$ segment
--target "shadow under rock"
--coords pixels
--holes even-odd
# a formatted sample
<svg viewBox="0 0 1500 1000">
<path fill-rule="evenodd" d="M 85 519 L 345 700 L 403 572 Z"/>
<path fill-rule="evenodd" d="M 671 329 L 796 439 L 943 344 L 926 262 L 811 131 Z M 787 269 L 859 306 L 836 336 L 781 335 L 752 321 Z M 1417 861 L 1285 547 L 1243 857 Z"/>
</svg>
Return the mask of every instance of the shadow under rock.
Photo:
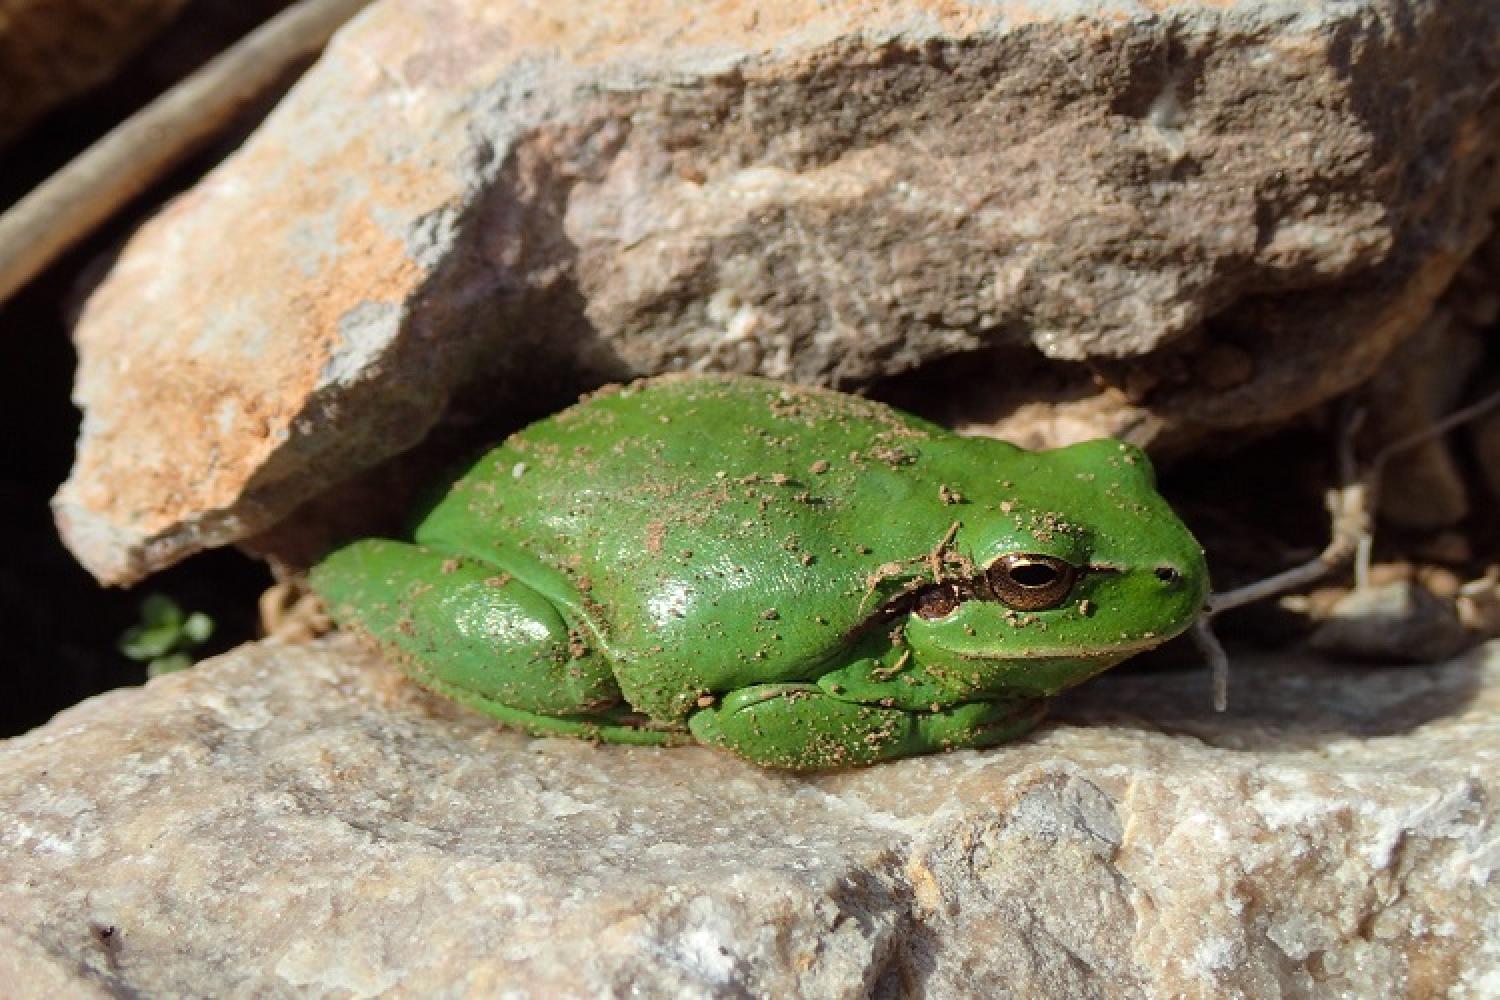
<svg viewBox="0 0 1500 1000">
<path fill-rule="evenodd" d="M 1303 651 L 1232 653 L 1228 711 L 1215 713 L 1207 669 L 1187 672 L 1125 672 L 1106 675 L 1058 698 L 1048 719 L 1053 723 L 1117 726 L 1192 736 L 1210 745 L 1230 749 L 1271 753 L 1317 749 L 1339 740 L 1399 737 L 1428 724 L 1465 714 L 1485 685 L 1489 661 L 1500 661 L 1500 644 L 1482 645 L 1442 664 L 1379 666 L 1329 661 Z"/>
</svg>

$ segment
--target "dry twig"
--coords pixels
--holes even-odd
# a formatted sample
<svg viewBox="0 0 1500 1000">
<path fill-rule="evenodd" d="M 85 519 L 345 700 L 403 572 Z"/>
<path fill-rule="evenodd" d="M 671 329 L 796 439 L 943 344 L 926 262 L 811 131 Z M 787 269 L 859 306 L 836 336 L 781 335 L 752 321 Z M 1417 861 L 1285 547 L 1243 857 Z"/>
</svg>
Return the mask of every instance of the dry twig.
<svg viewBox="0 0 1500 1000">
<path fill-rule="evenodd" d="M 278 14 L 114 129 L 0 215 L 0 303 L 6 299 L 141 192 L 209 140 L 246 107 L 276 84 L 292 66 L 319 53 L 335 30 L 362 8 L 369 0 L 303 0 Z"/>
<path fill-rule="evenodd" d="M 1367 586 L 1370 555 L 1372 551 L 1379 482 L 1386 462 L 1395 455 L 1430 440 L 1500 405 L 1499 389 L 1472 404 L 1452 412 L 1435 423 L 1383 447 L 1361 471 L 1353 456 L 1353 440 L 1363 416 L 1355 410 L 1343 421 L 1339 434 L 1339 461 L 1342 486 L 1328 493 L 1327 502 L 1331 517 L 1331 539 L 1323 551 L 1313 560 L 1256 582 L 1223 593 L 1211 594 L 1207 606 L 1190 633 L 1209 663 L 1212 677 L 1214 709 L 1221 712 L 1227 709 L 1229 665 L 1227 654 L 1212 630 L 1212 619 L 1221 613 L 1317 582 L 1352 559 L 1356 560 L 1356 587 Z"/>
</svg>

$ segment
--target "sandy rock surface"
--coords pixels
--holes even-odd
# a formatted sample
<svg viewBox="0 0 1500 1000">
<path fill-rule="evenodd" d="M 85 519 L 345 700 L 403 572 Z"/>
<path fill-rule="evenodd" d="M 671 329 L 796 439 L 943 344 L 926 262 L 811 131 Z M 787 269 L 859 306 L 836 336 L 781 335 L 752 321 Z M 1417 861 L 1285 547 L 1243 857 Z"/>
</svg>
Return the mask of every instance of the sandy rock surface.
<svg viewBox="0 0 1500 1000">
<path fill-rule="evenodd" d="M 967 997 L 1493 996 L 1500 987 L 1500 895 L 1495 888 L 1497 787 L 1500 783 L 1500 644 L 1430 668 L 1352 669 L 1299 660 L 1240 659 L 1231 713 L 1215 717 L 1199 674 L 1113 674 L 1074 693 L 1034 737 L 995 751 L 960 753 L 811 778 L 764 772 L 704 749 L 644 750 L 525 738 L 431 699 L 352 645 L 337 639 L 304 646 L 261 642 L 150 685 L 96 697 L 0 750 L 0 970 L 14 995 L 379 995 L 648 996 Z"/>
<path fill-rule="evenodd" d="M 1495 200 L 1500 7 L 1461 0 L 1126 2 L 700 4 L 669 0 L 608 4 L 497 5 L 473 0 L 380 0 L 354 21 L 245 146 L 133 237 L 80 320 L 77 400 L 86 413 L 76 465 L 55 506 L 69 546 L 101 581 L 130 582 L 193 551 L 253 536 L 332 484 L 416 443 L 453 406 L 503 409 L 548 387 L 574 390 L 635 373 L 714 368 L 852 386 L 950 356 L 973 355 L 950 397 L 973 424 L 1004 432 L 1017 399 L 1055 399 L 1054 412 L 1017 416 L 1071 438 L 1107 432 L 1187 445 L 1208 431 L 1278 421 L 1361 381 L 1419 321 L 1484 231 Z"/>
</svg>

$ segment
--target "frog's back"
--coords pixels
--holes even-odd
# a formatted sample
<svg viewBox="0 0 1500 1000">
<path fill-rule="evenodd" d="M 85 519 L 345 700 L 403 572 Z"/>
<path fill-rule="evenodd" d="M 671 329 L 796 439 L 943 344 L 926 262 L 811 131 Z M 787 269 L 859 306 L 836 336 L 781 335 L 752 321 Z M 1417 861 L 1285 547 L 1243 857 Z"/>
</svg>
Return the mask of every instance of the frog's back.
<svg viewBox="0 0 1500 1000">
<path fill-rule="evenodd" d="M 698 692 L 738 686 L 746 676 L 758 681 L 810 677 L 872 606 L 869 582 L 883 563 L 911 558 L 937 545 L 951 520 L 921 459 L 947 432 L 887 407 L 838 393 L 732 376 L 654 379 L 593 398 L 520 432 L 476 462 L 422 522 L 417 539 L 440 548 L 487 557 L 574 611 L 610 657 L 632 704 L 659 717 L 681 717 Z"/>
</svg>

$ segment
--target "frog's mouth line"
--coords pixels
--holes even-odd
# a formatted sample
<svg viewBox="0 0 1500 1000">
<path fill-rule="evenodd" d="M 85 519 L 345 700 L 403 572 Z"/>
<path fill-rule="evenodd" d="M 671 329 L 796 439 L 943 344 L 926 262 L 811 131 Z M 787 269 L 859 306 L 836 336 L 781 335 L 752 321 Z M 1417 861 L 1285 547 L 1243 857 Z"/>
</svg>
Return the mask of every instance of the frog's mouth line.
<svg viewBox="0 0 1500 1000">
<path fill-rule="evenodd" d="M 1076 647 L 1057 647 L 1035 652 L 1006 651 L 1003 658 L 1017 661 L 1059 659 L 1124 659 L 1158 647 L 1184 633 L 1193 626 L 1191 621 L 1178 629 L 1159 632 L 1152 636 L 1105 646 Z M 982 654 L 948 649 L 947 651 L 963 660 L 990 661 L 997 657 Z"/>
</svg>

